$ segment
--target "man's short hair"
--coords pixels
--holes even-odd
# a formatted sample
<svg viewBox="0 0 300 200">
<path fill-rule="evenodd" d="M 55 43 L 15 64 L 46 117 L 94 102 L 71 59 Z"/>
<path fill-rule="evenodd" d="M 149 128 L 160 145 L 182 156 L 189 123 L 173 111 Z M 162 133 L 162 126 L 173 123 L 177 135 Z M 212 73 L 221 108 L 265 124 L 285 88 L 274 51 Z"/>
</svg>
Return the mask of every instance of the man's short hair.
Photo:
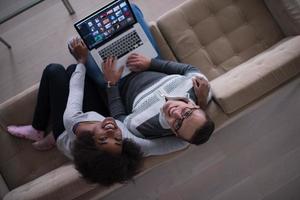
<svg viewBox="0 0 300 200">
<path fill-rule="evenodd" d="M 206 122 L 200 127 L 197 129 L 189 142 L 192 144 L 199 145 L 204 143 L 208 141 L 215 128 L 215 124 L 214 123 L 207 114 L 205 114 L 206 118 Z"/>
<path fill-rule="evenodd" d="M 94 183 L 98 183 L 105 186 L 109 186 L 117 182 L 119 183 L 123 183 L 130 180 L 138 173 L 142 163 L 142 158 L 143 154 L 139 146 L 130 140 L 128 139 L 123 140 L 122 149 L 122 153 L 118 155 L 111 154 L 107 152 L 101 150 L 97 147 L 91 134 L 87 133 L 78 137 L 75 141 L 74 146 L 72 152 L 74 157 L 74 161 L 75 167 L 85 179 L 89 182 Z"/>
</svg>

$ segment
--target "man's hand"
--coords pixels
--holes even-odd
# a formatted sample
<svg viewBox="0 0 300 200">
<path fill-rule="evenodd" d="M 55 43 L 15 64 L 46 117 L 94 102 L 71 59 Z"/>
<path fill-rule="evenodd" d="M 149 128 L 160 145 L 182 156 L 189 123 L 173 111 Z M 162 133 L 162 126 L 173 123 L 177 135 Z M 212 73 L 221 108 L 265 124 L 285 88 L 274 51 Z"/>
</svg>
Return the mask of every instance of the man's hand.
<svg viewBox="0 0 300 200">
<path fill-rule="evenodd" d="M 134 53 L 130 55 L 127 60 L 127 66 L 131 71 L 136 72 L 144 71 L 148 69 L 150 67 L 151 59 L 148 58 L 136 53 Z"/>
<path fill-rule="evenodd" d="M 80 38 L 77 37 L 73 39 L 70 44 L 71 47 L 75 57 L 79 63 L 85 64 L 87 60 L 88 54 L 88 50 L 84 43 L 83 42 Z"/>
<path fill-rule="evenodd" d="M 205 109 L 207 105 L 207 99 L 209 91 L 210 86 L 209 85 L 208 81 L 202 77 L 201 77 L 195 76 L 197 77 L 193 77 L 192 82 L 193 80 L 193 85 L 194 91 L 197 97 L 198 102 L 197 103 L 200 107 L 201 109 Z"/>
<path fill-rule="evenodd" d="M 102 64 L 102 68 L 105 80 L 111 84 L 111 85 L 115 85 L 119 80 L 120 79 L 122 74 L 124 70 L 124 66 L 120 67 L 117 71 L 116 67 L 116 63 L 117 59 L 115 57 L 109 56 Z"/>
</svg>

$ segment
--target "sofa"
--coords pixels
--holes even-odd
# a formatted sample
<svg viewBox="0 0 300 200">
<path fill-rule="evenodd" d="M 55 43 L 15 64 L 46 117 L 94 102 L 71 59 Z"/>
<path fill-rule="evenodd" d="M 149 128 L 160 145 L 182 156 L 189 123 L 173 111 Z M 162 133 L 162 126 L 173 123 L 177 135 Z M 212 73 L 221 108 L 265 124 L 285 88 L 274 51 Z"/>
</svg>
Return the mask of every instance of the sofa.
<svg viewBox="0 0 300 200">
<path fill-rule="evenodd" d="M 240 113 L 255 104 L 261 99 L 270 94 L 282 85 L 287 83 L 293 79 L 299 78 L 300 66 L 300 5 L 298 0 L 187 0 L 181 5 L 169 11 L 155 21 L 150 23 L 150 29 L 158 45 L 162 58 L 195 65 L 207 76 L 210 81 L 214 99 L 208 104 L 207 113 L 215 121 L 217 129 L 220 129 Z M 83 199 L 100 198 L 112 192 L 123 185 L 117 184 L 108 188 L 98 185 L 86 183 L 74 168 L 71 162 L 56 149 L 45 152 L 38 152 L 33 149 L 30 142 L 10 136 L 6 131 L 6 126 L 10 124 L 27 124 L 31 123 L 37 95 L 38 83 L 0 105 L 0 197 L 6 200 L 15 199 L 27 200 L 32 199 Z M 148 172 L 153 168 L 181 154 L 184 150 L 167 155 L 146 158 L 142 171 L 138 176 Z"/>
</svg>

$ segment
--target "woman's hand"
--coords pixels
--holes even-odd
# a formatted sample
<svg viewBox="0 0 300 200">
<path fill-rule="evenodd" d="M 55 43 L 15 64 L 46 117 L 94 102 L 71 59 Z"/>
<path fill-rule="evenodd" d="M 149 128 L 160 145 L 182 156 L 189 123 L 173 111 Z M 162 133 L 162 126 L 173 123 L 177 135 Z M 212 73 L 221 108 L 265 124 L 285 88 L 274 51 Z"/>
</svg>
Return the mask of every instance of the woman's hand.
<svg viewBox="0 0 300 200">
<path fill-rule="evenodd" d="M 118 69 L 116 69 L 116 65 L 117 59 L 115 57 L 109 56 L 102 64 L 102 68 L 105 80 L 108 82 L 110 83 L 108 84 L 114 85 L 118 82 L 121 77 L 122 74 L 124 70 L 124 66 L 123 66 Z"/>
<path fill-rule="evenodd" d="M 73 49 L 73 54 L 74 52 L 75 57 L 79 63 L 85 64 L 87 60 L 88 54 L 88 50 L 84 43 L 83 42 L 80 38 L 76 37 L 76 38 L 72 40 L 70 44 L 72 49 Z"/>
<path fill-rule="evenodd" d="M 193 77 L 192 82 L 193 80 L 193 85 L 194 91 L 197 97 L 198 102 L 197 103 L 200 107 L 201 109 L 205 109 L 207 104 L 207 99 L 210 87 L 208 82 L 205 78 L 197 76 L 195 77 Z"/>
<path fill-rule="evenodd" d="M 128 68 L 132 71 L 137 72 L 144 71 L 148 69 L 150 67 L 151 59 L 148 58 L 136 53 L 133 53 L 128 57 L 127 62 L 126 64 Z"/>
</svg>

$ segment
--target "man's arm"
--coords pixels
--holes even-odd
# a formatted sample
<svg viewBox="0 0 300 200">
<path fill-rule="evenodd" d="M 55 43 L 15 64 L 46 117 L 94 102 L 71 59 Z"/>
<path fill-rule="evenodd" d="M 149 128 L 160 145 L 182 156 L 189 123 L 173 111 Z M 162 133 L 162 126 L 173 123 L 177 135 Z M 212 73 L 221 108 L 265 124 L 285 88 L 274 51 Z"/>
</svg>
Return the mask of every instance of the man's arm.
<svg viewBox="0 0 300 200">
<path fill-rule="evenodd" d="M 148 70 L 160 72 L 170 75 L 171 74 L 176 74 L 185 75 L 189 73 L 200 73 L 200 70 L 193 66 L 189 64 L 180 63 L 176 62 L 163 60 L 157 59 L 151 59 L 151 61 L 150 66 Z"/>
<path fill-rule="evenodd" d="M 201 109 L 206 110 L 207 105 L 209 100 L 210 100 L 212 94 L 211 93 L 210 86 L 208 80 L 203 77 L 202 77 L 197 76 L 192 78 L 194 91 L 196 96 L 197 96 L 197 105 L 199 105 Z"/>
<path fill-rule="evenodd" d="M 189 73 L 200 73 L 199 69 L 194 66 L 187 64 L 180 63 L 171 61 L 167 61 L 158 59 L 151 59 L 146 57 L 139 54 L 133 53 L 128 57 L 127 64 L 128 68 L 132 71 L 136 72 L 149 70 L 154 71 L 161 72 L 167 74 L 176 74 L 185 75 Z"/>
<path fill-rule="evenodd" d="M 126 116 L 125 108 L 120 96 L 119 89 L 118 85 L 114 85 L 114 86 L 107 87 L 106 91 L 107 91 L 108 104 L 111 116 L 112 117 L 119 120 L 123 122 Z"/>
</svg>

